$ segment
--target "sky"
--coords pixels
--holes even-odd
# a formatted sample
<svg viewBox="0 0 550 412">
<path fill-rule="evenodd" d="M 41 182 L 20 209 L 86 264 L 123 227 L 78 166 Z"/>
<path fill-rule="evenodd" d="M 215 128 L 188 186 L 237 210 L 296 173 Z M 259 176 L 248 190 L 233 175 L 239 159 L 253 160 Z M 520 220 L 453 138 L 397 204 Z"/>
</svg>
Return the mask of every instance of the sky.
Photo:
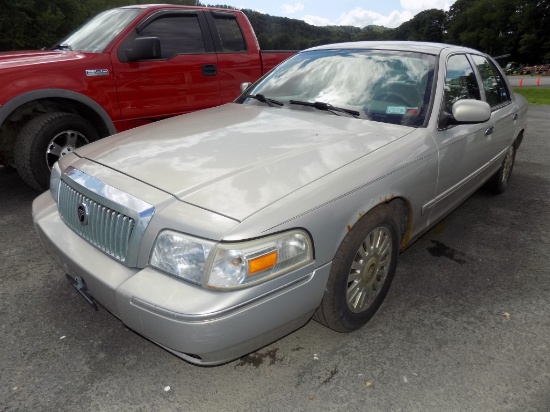
<svg viewBox="0 0 550 412">
<path fill-rule="evenodd" d="M 411 19 L 420 12 L 429 9 L 438 9 L 447 11 L 456 0 L 332 0 L 328 1 L 320 0 L 301 0 L 297 1 L 287 0 L 222 0 L 215 2 L 203 0 L 203 3 L 214 4 L 226 4 L 240 9 L 245 8 L 272 15 L 303 20 L 310 24 L 319 26 L 330 25 L 348 25 L 362 27 L 369 25 L 378 25 L 390 28 L 394 28 Z"/>
</svg>

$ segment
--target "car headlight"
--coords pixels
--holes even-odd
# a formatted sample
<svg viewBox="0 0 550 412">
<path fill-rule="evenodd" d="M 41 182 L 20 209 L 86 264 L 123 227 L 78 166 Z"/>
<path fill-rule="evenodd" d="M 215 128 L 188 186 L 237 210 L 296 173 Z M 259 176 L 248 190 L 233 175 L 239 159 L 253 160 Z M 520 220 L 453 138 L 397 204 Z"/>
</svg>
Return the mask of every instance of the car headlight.
<svg viewBox="0 0 550 412">
<path fill-rule="evenodd" d="M 50 191 L 56 203 L 58 202 L 59 186 L 60 186 L 61 176 L 61 170 L 58 162 L 56 162 L 53 166 L 51 171 L 50 180 Z"/>
<path fill-rule="evenodd" d="M 206 262 L 210 252 L 215 243 L 195 238 L 169 230 L 165 230 L 160 233 L 156 240 L 150 260 L 151 265 L 166 272 L 195 283 L 201 284 Z"/>
<path fill-rule="evenodd" d="M 214 289 L 231 289 L 240 288 L 263 282 L 306 265 L 312 261 L 313 257 L 312 247 L 310 238 L 304 231 L 296 230 L 282 233 L 251 241 L 227 244 L 210 242 L 172 231 L 166 230 L 160 233 L 155 242 L 150 261 L 151 266 L 191 282 Z"/>
</svg>

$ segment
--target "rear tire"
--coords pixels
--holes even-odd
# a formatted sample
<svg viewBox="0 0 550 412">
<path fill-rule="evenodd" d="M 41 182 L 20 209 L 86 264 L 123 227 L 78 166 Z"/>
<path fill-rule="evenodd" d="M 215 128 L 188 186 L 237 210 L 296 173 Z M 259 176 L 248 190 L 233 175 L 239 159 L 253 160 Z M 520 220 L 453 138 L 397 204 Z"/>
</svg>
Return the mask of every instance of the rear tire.
<svg viewBox="0 0 550 412">
<path fill-rule="evenodd" d="M 497 172 L 493 175 L 487 183 L 488 189 L 494 193 L 499 194 L 503 193 L 507 189 L 515 161 L 516 151 L 516 147 L 514 142 L 509 148 L 503 161 L 501 166 Z"/>
<path fill-rule="evenodd" d="M 363 326 L 376 312 L 382 303 L 388 291 L 394 276 L 398 258 L 400 238 L 399 221 L 396 210 L 388 205 L 381 205 L 372 210 L 359 221 L 348 233 L 339 247 L 333 260 L 324 296 L 320 305 L 314 315 L 313 319 L 338 332 L 351 332 Z"/>
<path fill-rule="evenodd" d="M 70 153 L 76 148 L 98 139 L 99 135 L 96 129 L 85 119 L 77 115 L 61 112 L 41 114 L 28 122 L 19 133 L 15 145 L 15 164 L 20 176 L 28 185 L 37 190 L 43 191 L 48 189 L 51 170 L 54 163 L 60 158 Z"/>
</svg>

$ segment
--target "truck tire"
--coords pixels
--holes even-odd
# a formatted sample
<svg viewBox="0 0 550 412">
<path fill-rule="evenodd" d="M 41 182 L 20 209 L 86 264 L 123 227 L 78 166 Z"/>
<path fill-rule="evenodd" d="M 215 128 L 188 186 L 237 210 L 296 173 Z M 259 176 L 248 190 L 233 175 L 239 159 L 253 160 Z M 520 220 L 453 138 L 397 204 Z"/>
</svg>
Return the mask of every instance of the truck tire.
<svg viewBox="0 0 550 412">
<path fill-rule="evenodd" d="M 80 116 L 73 114 L 61 112 L 41 114 L 29 121 L 20 131 L 17 137 L 14 150 L 15 164 L 19 174 L 25 183 L 37 190 L 43 191 L 48 189 L 51 168 L 58 159 L 70 153 L 76 148 L 99 139 L 98 131 L 86 120 Z"/>
</svg>

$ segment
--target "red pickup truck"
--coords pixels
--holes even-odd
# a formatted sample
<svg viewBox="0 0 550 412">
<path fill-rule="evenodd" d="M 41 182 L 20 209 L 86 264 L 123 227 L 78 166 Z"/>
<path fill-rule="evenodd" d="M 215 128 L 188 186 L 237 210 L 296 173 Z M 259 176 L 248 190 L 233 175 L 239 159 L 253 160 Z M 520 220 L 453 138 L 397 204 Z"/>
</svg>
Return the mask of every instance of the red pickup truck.
<svg viewBox="0 0 550 412">
<path fill-rule="evenodd" d="M 0 165 L 15 167 L 25 182 L 35 189 L 43 190 L 48 187 L 50 170 L 56 160 L 80 146 L 111 134 L 169 117 L 230 102 L 240 95 L 240 84 L 254 81 L 294 52 L 261 52 L 254 32 L 246 16 L 240 11 L 215 8 L 165 5 L 144 5 L 117 8 L 101 13 L 50 50 L 9 52 L 0 53 Z"/>
</svg>

